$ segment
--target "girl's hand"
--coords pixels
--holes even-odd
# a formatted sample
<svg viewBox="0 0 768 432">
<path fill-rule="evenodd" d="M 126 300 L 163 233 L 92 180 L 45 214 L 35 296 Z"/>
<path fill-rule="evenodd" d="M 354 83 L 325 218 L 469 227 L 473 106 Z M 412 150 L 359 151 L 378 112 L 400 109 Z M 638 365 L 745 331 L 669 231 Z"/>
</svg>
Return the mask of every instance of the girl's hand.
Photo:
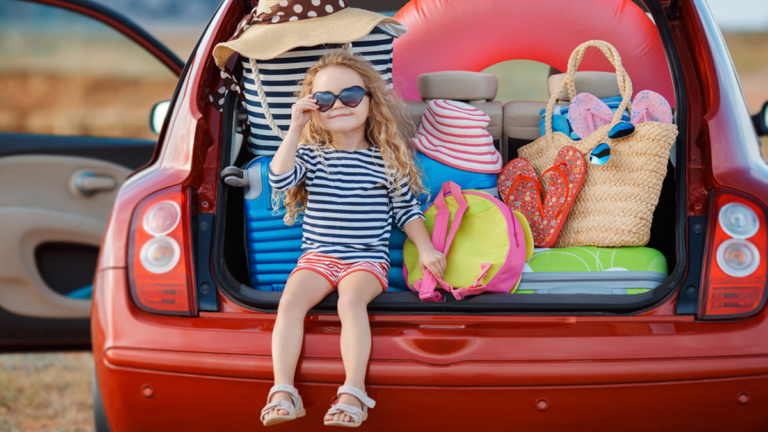
<svg viewBox="0 0 768 432">
<path fill-rule="evenodd" d="M 419 250 L 419 267 L 424 275 L 427 268 L 436 278 L 441 279 L 444 277 L 447 265 L 446 259 L 443 253 L 436 250 L 430 243 L 428 248 L 425 247 L 423 251 Z"/>
<path fill-rule="evenodd" d="M 312 95 L 308 95 L 296 101 L 292 108 L 291 121 L 290 128 L 301 131 L 308 122 L 311 116 L 312 111 L 317 110 L 318 106 L 315 99 L 312 98 Z"/>
</svg>

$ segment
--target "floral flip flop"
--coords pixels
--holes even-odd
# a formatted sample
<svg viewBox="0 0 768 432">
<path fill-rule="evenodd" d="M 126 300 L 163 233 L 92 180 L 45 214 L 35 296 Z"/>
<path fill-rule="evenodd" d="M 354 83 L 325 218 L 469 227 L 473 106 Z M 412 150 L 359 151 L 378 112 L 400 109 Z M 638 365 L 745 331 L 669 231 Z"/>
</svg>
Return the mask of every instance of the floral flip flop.
<svg viewBox="0 0 768 432">
<path fill-rule="evenodd" d="M 580 93 L 571 101 L 568 112 L 568 119 L 574 132 L 583 140 L 596 130 L 605 125 L 610 124 L 614 116 L 613 112 L 606 103 L 593 95 L 588 93 Z"/>
<path fill-rule="evenodd" d="M 582 154 L 575 147 L 565 146 L 560 150 L 555 158 L 553 166 L 543 173 L 541 179 L 548 178 L 546 190 L 542 187 L 530 162 L 522 157 L 510 161 L 499 176 L 499 192 L 505 203 L 513 210 L 519 211 L 527 220 L 531 228 L 534 244 L 539 247 L 551 247 L 556 243 L 558 235 L 583 183 L 586 170 L 586 162 Z M 543 204 L 541 198 L 543 192 L 545 197 Z"/>
<path fill-rule="evenodd" d="M 586 160 L 579 150 L 571 146 L 566 146 L 561 148 L 554 160 L 553 165 L 542 176 L 542 180 L 547 179 L 546 196 L 544 204 L 543 218 L 548 222 L 547 227 L 548 231 L 543 233 L 544 239 L 540 247 L 550 247 L 555 245 L 560 231 L 573 204 L 584 182 L 586 171 Z"/>
<path fill-rule="evenodd" d="M 506 165 L 498 177 L 498 188 L 501 199 L 513 210 L 520 212 L 528 222 L 533 234 L 534 243 L 536 245 L 538 226 L 544 223 L 542 215 L 544 210 L 539 191 L 541 189 L 536 172 L 531 163 L 526 158 L 515 158 Z"/>
<path fill-rule="evenodd" d="M 657 93 L 649 90 L 645 90 L 638 93 L 634 98 L 632 104 L 632 110 L 630 120 L 632 124 L 636 125 L 647 122 L 656 122 L 670 124 L 674 121 L 671 108 L 668 102 L 664 97 Z"/>
</svg>

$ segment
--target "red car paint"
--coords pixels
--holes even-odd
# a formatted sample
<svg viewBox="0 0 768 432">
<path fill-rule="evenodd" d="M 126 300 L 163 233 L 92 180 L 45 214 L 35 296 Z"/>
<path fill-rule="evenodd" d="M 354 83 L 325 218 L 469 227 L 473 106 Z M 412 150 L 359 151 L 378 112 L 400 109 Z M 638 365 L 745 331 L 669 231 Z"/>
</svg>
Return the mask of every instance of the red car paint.
<svg viewBox="0 0 768 432">
<path fill-rule="evenodd" d="M 377 402 L 364 426 L 368 430 L 562 430 L 583 424 L 584 430 L 766 430 L 768 423 L 768 311 L 748 319 L 713 322 L 675 314 L 676 293 L 649 310 L 632 315 L 417 315 L 371 314 L 373 345 L 366 389 Z M 95 368 L 107 417 L 113 431 L 154 430 L 249 430 L 262 427 L 258 419 L 272 380 L 270 344 L 275 315 L 247 309 L 220 294 L 221 312 L 202 312 L 196 317 L 159 316 L 141 312 L 132 302 L 127 283 L 127 243 L 132 213 L 142 199 L 161 189 L 178 184 L 198 190 L 198 213 L 212 213 L 215 207 L 221 115 L 205 100 L 221 83 L 210 54 L 216 42 L 228 39 L 243 12 L 240 1 L 225 1 L 183 84 L 156 162 L 127 183 L 119 195 L 108 224 L 97 274 L 92 313 L 92 337 Z M 750 168 L 753 163 L 727 122 L 729 106 L 723 106 L 722 83 L 693 1 L 680 0 L 680 19 L 669 22 L 682 69 L 687 100 L 688 215 L 706 215 L 710 189 L 725 186 L 748 194 L 757 201 L 768 206 L 768 181 Z M 339 346 L 340 322 L 336 314 L 312 314 L 305 319 L 305 340 L 295 379 L 307 409 L 307 417 L 279 426 L 281 430 L 311 430 L 321 426 L 322 417 L 343 377 Z"/>
</svg>

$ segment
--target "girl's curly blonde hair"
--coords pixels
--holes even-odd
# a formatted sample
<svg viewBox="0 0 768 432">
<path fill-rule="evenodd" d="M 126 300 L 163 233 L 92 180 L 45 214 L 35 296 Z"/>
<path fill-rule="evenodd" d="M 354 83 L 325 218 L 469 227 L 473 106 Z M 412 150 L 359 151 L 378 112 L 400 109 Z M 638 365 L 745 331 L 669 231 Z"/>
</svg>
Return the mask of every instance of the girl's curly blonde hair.
<svg viewBox="0 0 768 432">
<path fill-rule="evenodd" d="M 332 67 L 345 67 L 357 72 L 370 92 L 369 116 L 365 126 L 365 137 L 370 144 L 378 148 L 387 167 L 387 181 L 390 188 L 394 187 L 397 195 L 402 193 L 400 183 L 407 178 L 410 191 L 418 197 L 424 190 L 414 158 L 415 147 L 410 140 L 416 129 L 407 114 L 407 109 L 401 98 L 388 87 L 387 83 L 367 60 L 344 49 L 337 49 L 327 53 L 312 67 L 308 70 L 297 98 L 301 98 L 312 93 L 313 83 L 317 72 Z M 281 198 L 286 209 L 285 224 L 292 225 L 307 207 L 308 193 L 304 182 L 284 192 L 275 191 L 273 201 L 276 205 Z M 310 145 L 320 147 L 332 148 L 332 138 L 330 133 L 322 128 L 317 118 L 317 113 L 313 113 L 301 134 L 298 145 Z"/>
</svg>

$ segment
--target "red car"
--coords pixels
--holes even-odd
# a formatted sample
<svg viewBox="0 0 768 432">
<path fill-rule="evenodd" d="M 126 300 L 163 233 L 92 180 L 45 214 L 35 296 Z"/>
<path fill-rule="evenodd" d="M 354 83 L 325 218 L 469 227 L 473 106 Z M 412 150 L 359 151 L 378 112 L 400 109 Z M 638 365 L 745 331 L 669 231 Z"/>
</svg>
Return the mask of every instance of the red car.
<svg viewBox="0 0 768 432">
<path fill-rule="evenodd" d="M 569 295 L 483 295 L 463 302 L 423 303 L 409 293 L 383 293 L 369 305 L 373 344 L 366 389 L 377 405 L 365 424 L 368 430 L 591 430 L 636 430 L 765 431 L 768 425 L 768 313 L 764 309 L 768 271 L 768 167 L 761 156 L 759 135 L 768 133 L 767 108 L 751 118 L 726 46 L 704 0 L 645 0 L 640 4 L 656 24 L 674 85 L 679 134 L 674 153 L 675 166 L 668 175 L 654 219 L 651 245 L 663 252 L 669 264 L 669 277 L 651 292 L 629 296 Z M 91 340 L 95 365 L 94 401 L 98 431 L 250 430 L 261 427 L 258 417 L 272 383 L 271 334 L 280 293 L 251 290 L 244 268 L 242 197 L 218 180 L 220 171 L 231 163 L 232 138 L 243 123 L 233 96 L 228 96 L 222 113 L 210 102 L 223 83 L 211 53 L 216 44 L 229 38 L 246 11 L 241 0 L 226 0 L 218 9 L 182 73 L 151 161 L 123 183 L 109 218 L 97 268 L 91 312 Z M 344 374 L 339 348 L 340 323 L 332 294 L 308 314 L 296 381 L 308 415 L 280 427 L 285 431 L 317 429 Z M 176 222 L 163 232 L 179 246 L 163 274 L 147 270 L 138 252 L 153 237 L 140 227 L 144 217 L 158 202 L 175 202 Z M 45 0 L 49 4 L 95 16 L 127 34 L 174 68 L 174 58 L 134 27 L 103 11 L 86 10 L 85 3 Z M 24 342 L 44 346 L 84 343 L 82 329 L 60 329 L 57 338 L 40 333 Z M 734 261 L 722 252 L 733 242 L 734 229 L 753 230 Z M 723 207 L 736 202 L 748 209 L 734 226 L 719 216 Z M 753 270 L 745 277 L 739 271 L 746 266 Z M 21 344 L 9 337 L 8 346 Z"/>
</svg>

